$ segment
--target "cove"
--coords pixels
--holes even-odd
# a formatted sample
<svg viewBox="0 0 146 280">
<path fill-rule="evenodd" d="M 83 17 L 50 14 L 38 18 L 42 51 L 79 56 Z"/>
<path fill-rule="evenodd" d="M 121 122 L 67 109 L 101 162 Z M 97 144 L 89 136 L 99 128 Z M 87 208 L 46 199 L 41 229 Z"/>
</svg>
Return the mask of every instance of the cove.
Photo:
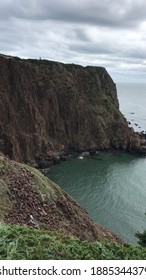
<svg viewBox="0 0 146 280">
<path fill-rule="evenodd" d="M 114 232 L 126 242 L 133 244 L 137 242 L 135 235 L 136 231 L 142 231 L 146 229 L 146 218 L 145 214 L 146 210 L 146 158 L 141 158 L 125 153 L 101 153 L 96 157 L 86 157 L 82 159 L 78 158 L 73 158 L 58 165 L 51 167 L 48 171 L 47 176 L 59 185 L 75 199 L 81 206 L 87 210 L 90 216 L 96 223 L 100 224 Z"/>
</svg>

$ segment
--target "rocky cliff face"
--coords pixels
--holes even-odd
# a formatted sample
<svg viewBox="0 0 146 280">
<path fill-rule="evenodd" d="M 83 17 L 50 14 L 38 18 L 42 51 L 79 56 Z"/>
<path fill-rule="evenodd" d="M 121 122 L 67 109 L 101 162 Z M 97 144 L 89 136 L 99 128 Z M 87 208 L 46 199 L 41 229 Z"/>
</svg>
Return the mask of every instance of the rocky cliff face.
<svg viewBox="0 0 146 280">
<path fill-rule="evenodd" d="M 51 156 L 57 152 L 60 155 L 66 152 L 74 151 L 97 150 L 107 149 L 111 148 L 132 150 L 137 146 L 137 137 L 133 130 L 129 128 L 126 120 L 120 112 L 115 85 L 105 69 L 101 67 L 84 67 L 72 64 L 72 65 L 43 60 L 23 60 L 16 58 L 0 55 L 0 150 L 14 159 L 18 161 L 37 161 L 42 157 L 51 160 Z"/>
</svg>

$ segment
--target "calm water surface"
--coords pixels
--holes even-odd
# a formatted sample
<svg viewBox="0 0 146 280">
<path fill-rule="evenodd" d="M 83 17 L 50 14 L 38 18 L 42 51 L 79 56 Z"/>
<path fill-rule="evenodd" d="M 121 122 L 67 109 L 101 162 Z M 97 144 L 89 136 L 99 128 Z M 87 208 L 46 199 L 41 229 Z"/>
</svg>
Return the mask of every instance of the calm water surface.
<svg viewBox="0 0 146 280">
<path fill-rule="evenodd" d="M 108 154 L 102 154 L 96 158 L 72 159 L 55 166 L 49 170 L 48 177 L 57 183 L 75 199 L 76 199 L 81 206 L 87 209 L 88 213 L 96 223 L 99 223 L 119 235 L 125 242 L 134 243 L 138 240 L 134 236 L 137 231 L 143 231 L 146 227 L 146 217 L 144 214 L 146 211 L 146 158 L 138 158 L 131 155 L 121 153 L 116 155 Z"/>
</svg>

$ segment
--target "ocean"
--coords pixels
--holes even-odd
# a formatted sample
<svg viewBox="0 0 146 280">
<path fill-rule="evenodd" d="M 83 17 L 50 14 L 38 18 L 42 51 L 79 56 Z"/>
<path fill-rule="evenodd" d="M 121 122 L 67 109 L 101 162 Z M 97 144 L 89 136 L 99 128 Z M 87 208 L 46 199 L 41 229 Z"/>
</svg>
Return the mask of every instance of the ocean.
<svg viewBox="0 0 146 280">
<path fill-rule="evenodd" d="M 117 83 L 117 92 L 120 106 L 120 110 L 126 118 L 131 124 L 135 131 L 141 132 L 142 131 L 146 132 L 146 84 L 138 83 Z"/>
<path fill-rule="evenodd" d="M 142 232 L 146 229 L 146 218 L 145 214 L 146 210 L 146 158 L 140 158 L 136 156 L 120 152 L 115 154 L 109 153 L 102 153 L 96 157 L 92 158 L 74 158 L 53 167 L 48 170 L 48 177 L 58 184 L 75 199 L 76 199 L 81 206 L 87 210 L 91 218 L 96 222 L 111 230 L 124 240 L 126 242 L 133 244 L 138 243 L 135 234 L 138 230 Z M 131 124 L 135 131 L 146 131 L 146 113 L 145 109 L 146 99 L 146 84 L 118 84 L 117 89 L 120 106 L 120 110 Z"/>
</svg>

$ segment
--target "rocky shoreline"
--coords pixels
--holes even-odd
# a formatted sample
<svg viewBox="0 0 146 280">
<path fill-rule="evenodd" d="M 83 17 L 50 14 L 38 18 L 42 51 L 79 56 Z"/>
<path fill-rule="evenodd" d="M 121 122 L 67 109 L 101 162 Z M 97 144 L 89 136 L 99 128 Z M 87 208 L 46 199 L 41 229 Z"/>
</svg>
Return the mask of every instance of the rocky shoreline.
<svg viewBox="0 0 146 280">
<path fill-rule="evenodd" d="M 136 133 L 138 136 L 139 142 L 139 146 L 136 150 L 137 154 L 141 156 L 146 156 L 146 132 L 142 131 L 143 132 L 136 132 Z"/>
<path fill-rule="evenodd" d="M 53 154 L 49 156 L 41 155 L 39 157 L 35 158 L 35 161 L 25 163 L 31 166 L 32 166 L 41 170 L 42 169 L 46 169 L 56 164 L 58 164 L 63 161 L 69 160 L 71 158 L 77 157 L 81 158 L 88 157 L 96 157 L 100 156 L 100 153 L 104 152 L 108 153 L 110 152 L 112 153 L 125 152 L 133 154 L 137 156 L 144 157 L 146 156 L 146 134 L 137 132 L 136 134 L 138 135 L 139 141 L 139 146 L 133 150 L 129 150 L 115 149 L 114 148 L 101 150 L 91 149 L 88 152 L 87 150 L 83 151 L 79 151 L 73 152 L 74 151 L 66 152 L 57 152 L 51 153 Z"/>
</svg>

